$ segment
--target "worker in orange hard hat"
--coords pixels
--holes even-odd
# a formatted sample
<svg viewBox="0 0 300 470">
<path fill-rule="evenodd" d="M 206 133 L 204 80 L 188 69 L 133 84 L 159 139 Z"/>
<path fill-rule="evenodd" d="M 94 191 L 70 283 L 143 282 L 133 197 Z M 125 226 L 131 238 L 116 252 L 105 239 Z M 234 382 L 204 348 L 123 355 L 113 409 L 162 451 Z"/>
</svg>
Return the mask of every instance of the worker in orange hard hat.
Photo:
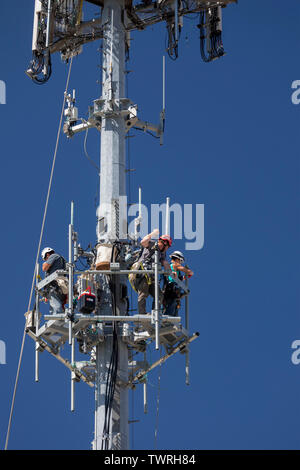
<svg viewBox="0 0 300 470">
<path fill-rule="evenodd" d="M 137 288 L 138 296 L 138 310 L 139 314 L 146 314 L 146 299 L 150 294 L 154 299 L 155 293 L 154 277 L 146 274 L 142 276 L 141 275 L 139 284 Z M 160 230 L 156 229 L 154 231 L 144 237 L 141 242 L 141 245 L 143 249 L 139 261 L 142 265 L 142 269 L 152 269 L 152 265 L 154 261 L 155 248 L 156 242 L 151 238 L 157 238 Z M 170 264 L 166 260 L 166 252 L 172 244 L 172 238 L 168 235 L 163 235 L 158 238 L 158 242 L 157 242 L 159 257 L 159 261 L 167 271 L 170 271 Z M 163 295 L 159 287 L 159 303 L 162 304 L 163 299 Z"/>
</svg>

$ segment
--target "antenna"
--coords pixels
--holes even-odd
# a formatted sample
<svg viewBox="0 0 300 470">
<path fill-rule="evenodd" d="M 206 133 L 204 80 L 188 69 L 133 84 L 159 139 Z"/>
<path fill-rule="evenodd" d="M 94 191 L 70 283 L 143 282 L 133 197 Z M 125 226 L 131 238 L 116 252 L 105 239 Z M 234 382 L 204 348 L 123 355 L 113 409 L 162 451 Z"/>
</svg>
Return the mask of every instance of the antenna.
<svg viewBox="0 0 300 470">
<path fill-rule="evenodd" d="M 167 197 L 166 202 L 166 221 L 165 230 L 165 234 L 170 235 L 170 199 L 171 198 Z"/>
<path fill-rule="evenodd" d="M 165 125 L 165 56 L 163 56 L 163 67 L 162 80 L 162 84 L 163 94 L 162 92 L 163 97 L 162 110 L 160 114 L 160 145 L 163 145 L 163 137 Z"/>
<path fill-rule="evenodd" d="M 138 216 L 135 220 L 134 241 L 127 233 L 127 215 L 122 208 L 122 198 L 126 196 L 125 149 L 126 132 L 132 127 L 158 138 L 162 146 L 165 123 L 166 95 L 166 68 L 164 55 L 162 67 L 162 108 L 158 125 L 139 119 L 136 106 L 125 94 L 125 58 L 129 51 L 130 31 L 141 30 L 165 20 L 168 34 L 167 54 L 174 60 L 178 57 L 180 33 L 185 15 L 199 12 L 201 19 L 199 26 L 201 50 L 204 61 L 210 61 L 224 54 L 221 37 L 222 29 L 221 9 L 236 0 L 188 0 L 184 2 L 162 0 L 138 3 L 115 0 L 62 0 L 58 3 L 51 0 L 35 0 L 32 48 L 32 59 L 26 73 L 35 83 L 42 84 L 48 81 L 52 72 L 51 55 L 59 51 L 64 62 L 80 53 L 87 42 L 102 40 L 102 95 L 90 105 L 88 119 L 78 118 L 78 111 L 75 105 L 75 93 L 65 96 L 66 103 L 64 131 L 67 138 L 72 138 L 78 133 L 94 127 L 99 133 L 101 164 L 100 205 L 97 214 L 97 244 L 84 252 L 74 229 L 74 204 L 72 200 L 68 237 L 68 261 L 66 269 L 54 272 L 36 284 L 35 317 L 31 311 L 25 314 L 35 319 L 33 326 L 29 322 L 26 332 L 35 342 L 35 379 L 38 380 L 39 351 L 46 351 L 68 368 L 71 374 L 71 411 L 75 410 L 75 382 L 82 380 L 95 390 L 95 430 L 93 444 L 93 450 L 120 450 L 129 448 L 128 415 L 128 391 L 143 383 L 144 413 L 148 411 L 146 382 L 147 374 L 157 366 L 179 352 L 186 355 L 185 371 L 186 383 L 190 384 L 189 365 L 189 345 L 200 333 L 189 334 L 189 285 L 162 269 L 157 245 L 154 254 L 154 263 L 142 273 L 154 281 L 154 307 L 149 315 L 139 314 L 129 315 L 128 277 L 132 286 L 141 272 L 129 259 L 134 259 L 138 242 L 138 231 L 142 218 L 142 190 L 139 186 Z M 63 306 L 61 315 L 44 315 L 40 322 L 39 296 L 50 283 L 57 282 L 62 278 L 68 281 L 68 307 Z M 159 276 L 170 276 L 186 300 L 184 315 L 166 315 L 160 300 Z M 102 8 L 100 17 L 83 20 L 83 7 L 87 2 Z M 162 346 L 167 354 L 150 364 L 146 361 L 146 351 L 153 345 L 157 351 Z M 165 234 L 170 234 L 170 198 L 166 198 Z M 75 361 L 75 345 L 79 346 L 79 351 L 90 358 L 86 361 Z M 70 358 L 63 357 L 59 351 L 66 342 L 70 347 Z M 75 263 L 81 257 L 87 264 L 85 271 L 77 270 Z M 144 355 L 144 361 L 132 361 L 133 353 Z"/>
<path fill-rule="evenodd" d="M 162 111 L 165 112 L 165 56 L 163 56 L 163 85 L 162 83 L 163 89 L 163 104 Z"/>
</svg>

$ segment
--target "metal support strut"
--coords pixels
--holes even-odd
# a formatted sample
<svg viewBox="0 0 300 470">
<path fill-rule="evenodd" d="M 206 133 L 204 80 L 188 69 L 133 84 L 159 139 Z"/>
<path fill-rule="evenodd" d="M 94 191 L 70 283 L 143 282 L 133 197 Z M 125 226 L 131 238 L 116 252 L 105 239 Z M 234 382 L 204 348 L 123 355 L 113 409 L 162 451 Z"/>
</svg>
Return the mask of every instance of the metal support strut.
<svg viewBox="0 0 300 470">
<path fill-rule="evenodd" d="M 155 344 L 156 350 L 158 350 L 160 346 L 159 332 L 160 316 L 159 307 L 160 309 L 159 298 L 159 269 L 158 250 L 158 246 L 156 243 L 155 250 L 155 260 L 154 265 L 155 287 L 155 307 L 154 311 L 155 315 L 154 314 L 155 326 Z"/>
<path fill-rule="evenodd" d="M 69 225 L 69 233 L 68 242 L 69 246 L 68 269 L 69 273 L 68 288 L 68 308 L 69 330 L 69 343 L 71 346 L 71 365 L 73 366 L 75 362 L 75 341 L 73 335 L 73 317 L 74 313 L 73 300 L 74 269 L 73 250 L 73 235 L 74 213 L 74 203 L 72 200 L 71 205 L 71 222 Z M 75 389 L 75 384 L 76 374 L 72 369 L 71 374 L 71 411 L 74 411 L 75 407 L 74 405 Z"/>
</svg>

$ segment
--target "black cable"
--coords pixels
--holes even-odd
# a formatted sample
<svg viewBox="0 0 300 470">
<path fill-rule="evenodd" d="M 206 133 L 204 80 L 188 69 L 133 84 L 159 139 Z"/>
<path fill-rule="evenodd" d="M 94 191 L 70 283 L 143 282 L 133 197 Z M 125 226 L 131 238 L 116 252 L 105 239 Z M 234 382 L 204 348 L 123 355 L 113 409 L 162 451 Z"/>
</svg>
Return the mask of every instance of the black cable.
<svg viewBox="0 0 300 470">
<path fill-rule="evenodd" d="M 46 74 L 41 78 L 37 77 L 42 73 L 43 73 L 43 69 L 45 65 L 45 55 L 43 54 L 34 54 L 31 64 L 34 75 L 31 79 L 37 84 L 44 84 L 50 79 L 52 72 L 51 54 L 48 50 L 46 53 L 48 55 L 47 60 L 47 67 Z M 35 62 L 38 61 L 37 63 Z"/>
<path fill-rule="evenodd" d="M 177 60 L 178 56 L 178 40 L 176 40 L 175 35 L 175 25 L 172 24 L 174 23 L 168 22 L 167 25 L 167 38 L 165 46 L 169 57 L 173 60 Z M 179 37 L 180 35 L 180 28 L 179 30 Z"/>
<path fill-rule="evenodd" d="M 102 450 L 108 450 L 109 445 L 110 425 L 113 401 L 117 377 L 118 367 L 118 343 L 117 326 L 116 322 L 113 322 L 113 338 L 112 351 L 109 368 L 108 369 L 106 385 L 105 402 L 105 413 L 103 429 Z M 116 316 L 117 314 L 116 301 L 116 284 L 112 276 L 111 277 L 109 284 L 110 285 L 113 315 Z M 114 254 L 117 246 L 114 242 L 111 257 L 111 262 L 114 258 Z"/>
<path fill-rule="evenodd" d="M 87 151 L 86 146 L 87 141 L 88 133 L 89 128 L 87 128 L 84 140 L 84 152 L 86 157 L 95 168 L 97 169 L 98 173 L 99 175 L 100 173 L 100 169 L 94 161 L 89 155 Z"/>
<path fill-rule="evenodd" d="M 200 12 L 199 17 L 199 24 L 198 26 L 200 30 L 200 51 L 203 62 L 210 62 L 215 59 L 221 57 L 225 54 L 222 39 L 222 32 L 218 28 L 219 19 L 218 16 L 218 8 L 213 8 L 211 16 L 209 20 L 210 34 L 208 39 L 206 36 L 206 23 L 208 20 L 207 16 L 207 12 Z M 208 40 L 209 42 L 209 56 L 206 55 L 205 47 Z"/>
</svg>

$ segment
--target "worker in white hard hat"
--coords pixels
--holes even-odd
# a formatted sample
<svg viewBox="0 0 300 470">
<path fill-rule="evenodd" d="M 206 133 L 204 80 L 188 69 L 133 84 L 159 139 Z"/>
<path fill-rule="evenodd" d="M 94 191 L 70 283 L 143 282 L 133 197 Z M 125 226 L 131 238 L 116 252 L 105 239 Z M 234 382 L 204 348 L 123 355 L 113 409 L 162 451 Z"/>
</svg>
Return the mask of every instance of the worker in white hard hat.
<svg viewBox="0 0 300 470">
<path fill-rule="evenodd" d="M 50 314 L 60 314 L 64 313 L 64 305 L 66 301 L 66 290 L 63 291 L 61 286 L 63 283 L 63 279 L 57 280 L 52 282 L 45 287 L 45 296 L 49 302 Z M 45 273 L 46 277 L 58 270 L 64 270 L 66 266 L 66 262 L 64 258 L 57 253 L 56 254 L 54 249 L 50 247 L 47 247 L 42 250 L 41 256 L 44 261 L 42 269 Z"/>
<path fill-rule="evenodd" d="M 164 305 L 165 309 L 164 314 L 170 316 L 177 316 L 180 305 L 180 300 L 182 296 L 182 291 L 171 276 L 168 276 L 165 281 L 164 290 L 163 288 L 164 296 Z M 185 279 L 186 276 L 191 277 L 194 273 L 188 267 L 182 266 L 185 261 L 184 255 L 179 251 L 174 251 L 170 256 L 171 261 L 170 266 L 173 276 L 181 280 Z"/>
</svg>

